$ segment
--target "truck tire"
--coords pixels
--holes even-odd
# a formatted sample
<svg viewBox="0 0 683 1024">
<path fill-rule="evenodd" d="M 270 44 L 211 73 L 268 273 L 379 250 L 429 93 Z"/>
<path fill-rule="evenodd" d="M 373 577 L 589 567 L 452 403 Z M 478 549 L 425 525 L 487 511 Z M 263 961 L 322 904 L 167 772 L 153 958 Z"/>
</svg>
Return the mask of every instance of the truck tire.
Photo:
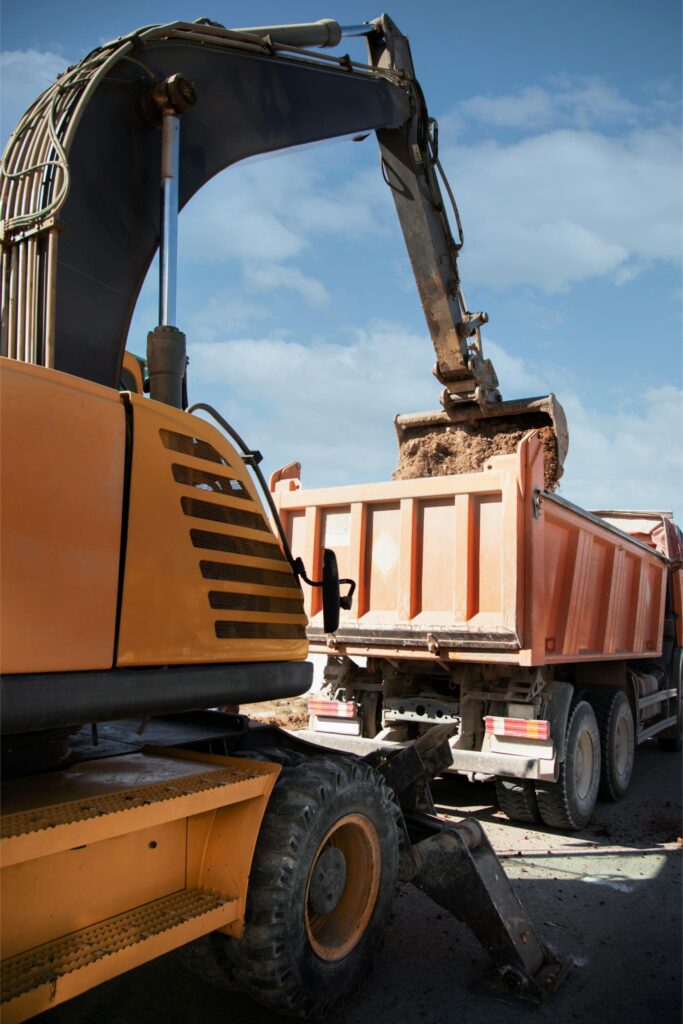
<svg viewBox="0 0 683 1024">
<path fill-rule="evenodd" d="M 628 790 L 632 775 L 635 753 L 635 729 L 633 715 L 627 695 L 622 690 L 602 689 L 591 693 L 590 702 L 595 713 L 600 733 L 601 751 L 601 766 L 600 781 L 598 793 L 601 798 L 615 802 L 623 798 Z"/>
<path fill-rule="evenodd" d="M 362 736 L 365 738 L 374 738 L 381 729 L 381 693 L 370 691 L 363 691 L 356 698 L 360 704 L 362 728 Z"/>
<path fill-rule="evenodd" d="M 496 796 L 500 808 L 509 820 L 528 823 L 537 823 L 540 819 L 534 783 L 528 780 L 496 778 L 495 782 Z"/>
<path fill-rule="evenodd" d="M 659 747 L 668 752 L 676 752 L 681 750 L 683 746 L 683 648 L 678 647 L 674 652 L 671 679 L 671 686 L 678 686 L 677 722 L 674 727 L 657 737 Z"/>
<path fill-rule="evenodd" d="M 600 735 L 594 710 L 586 700 L 579 700 L 570 710 L 567 727 L 565 760 L 561 765 L 558 780 L 554 783 L 539 782 L 535 785 L 539 811 L 543 822 L 550 827 L 563 830 L 574 831 L 583 828 L 591 819 L 597 799 L 600 777 Z"/>
<path fill-rule="evenodd" d="M 398 872 L 400 811 L 393 794 L 381 777 L 366 765 L 354 760 L 311 759 L 296 766 L 284 768 L 272 793 L 257 842 L 248 891 L 244 934 L 241 941 L 220 936 L 229 978 L 271 1011 L 291 1016 L 322 1018 L 338 1011 L 366 973 L 391 911 Z"/>
</svg>

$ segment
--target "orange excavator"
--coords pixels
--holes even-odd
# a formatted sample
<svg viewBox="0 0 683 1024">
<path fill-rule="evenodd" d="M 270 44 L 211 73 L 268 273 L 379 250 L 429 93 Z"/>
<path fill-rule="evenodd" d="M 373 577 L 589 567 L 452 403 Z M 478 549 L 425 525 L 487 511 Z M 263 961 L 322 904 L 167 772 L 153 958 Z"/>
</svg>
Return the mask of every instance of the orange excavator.
<svg viewBox="0 0 683 1024">
<path fill-rule="evenodd" d="M 188 409 L 186 338 L 175 322 L 177 212 L 212 175 L 247 157 L 321 139 L 375 130 L 437 354 L 436 375 L 444 386 L 442 422 L 536 413 L 550 423 L 557 414 L 552 397 L 511 406 L 501 401 L 493 368 L 483 357 L 479 329 L 487 317 L 466 310 L 438 178 L 437 134 L 413 71 L 407 40 L 388 17 L 344 30 L 334 21 L 233 30 L 206 20 L 149 26 L 93 50 L 43 94 L 23 117 L 5 148 L 0 182 L 2 258 L 2 615 L 1 682 L 4 785 L 2 827 L 3 1020 L 18 1022 L 181 945 L 201 974 L 221 974 L 274 1010 L 302 1017 L 332 1012 L 358 983 L 387 921 L 397 877 L 412 882 L 468 924 L 492 956 L 491 983 L 541 1003 L 554 992 L 568 969 L 540 942 L 477 821 L 447 822 L 436 815 L 427 783 L 449 760 L 448 727 L 437 727 L 399 752 L 336 756 L 287 733 L 216 708 L 302 694 L 312 682 L 301 584 L 322 588 L 326 632 L 333 633 L 352 597 L 353 581 L 339 581 L 334 554 L 325 552 L 322 580 L 310 580 L 291 550 L 259 468 L 260 458 L 216 411 L 201 403 Z M 143 279 L 157 249 L 160 253 L 159 323 L 148 335 L 148 382 L 124 350 L 130 320 Z M 310 49 L 335 45 L 347 34 L 367 37 L 368 65 Z"/>
</svg>

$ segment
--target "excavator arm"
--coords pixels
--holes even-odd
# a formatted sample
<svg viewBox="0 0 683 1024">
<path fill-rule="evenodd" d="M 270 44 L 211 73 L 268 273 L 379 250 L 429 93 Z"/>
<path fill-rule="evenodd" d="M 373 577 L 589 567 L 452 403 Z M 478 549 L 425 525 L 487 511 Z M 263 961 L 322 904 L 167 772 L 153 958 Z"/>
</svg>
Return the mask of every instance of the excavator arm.
<svg viewBox="0 0 683 1024">
<path fill-rule="evenodd" d="M 438 159 L 438 124 L 429 114 L 423 94 L 415 75 L 408 41 L 386 14 L 374 23 L 375 32 L 368 36 L 368 47 L 372 65 L 379 70 L 389 68 L 405 76 L 411 100 L 411 117 L 400 129 L 380 129 L 377 133 L 384 176 L 391 189 L 436 355 L 434 374 L 445 387 L 444 405 L 470 399 L 482 405 L 500 400 L 497 377 L 490 361 L 483 359 L 480 327 L 488 321 L 487 313 L 469 313 L 460 282 L 457 255 L 463 243 L 462 229 L 456 205 Z M 451 198 L 458 228 L 458 242 L 453 237 L 436 172 L 441 174 Z"/>
<path fill-rule="evenodd" d="M 3 297 L 2 352 L 9 356 L 54 367 L 98 383 L 117 386 L 127 334 L 137 297 L 161 237 L 158 169 L 161 158 L 160 116 L 152 98 L 155 86 L 179 73 L 195 85 L 197 104 L 182 120 L 178 203 L 180 208 L 216 173 L 244 158 L 319 140 L 374 130 L 378 139 L 384 176 L 392 191 L 436 355 L 435 376 L 444 386 L 442 402 L 445 412 L 397 418 L 400 440 L 408 427 L 540 412 L 542 423 L 557 421 L 554 397 L 502 404 L 495 370 L 483 356 L 480 328 L 488 316 L 467 310 L 456 262 L 463 235 L 453 239 L 438 179 L 438 134 L 415 76 L 408 40 L 385 14 L 373 22 L 344 29 L 330 19 L 308 25 L 270 26 L 232 31 L 205 19 L 144 28 L 96 49 L 62 75 L 32 106 L 11 136 L 4 155 L 0 187 Z M 366 35 L 370 65 L 303 49 L 337 45 L 343 35 Z M 559 445 L 560 464 L 567 445 Z"/>
</svg>

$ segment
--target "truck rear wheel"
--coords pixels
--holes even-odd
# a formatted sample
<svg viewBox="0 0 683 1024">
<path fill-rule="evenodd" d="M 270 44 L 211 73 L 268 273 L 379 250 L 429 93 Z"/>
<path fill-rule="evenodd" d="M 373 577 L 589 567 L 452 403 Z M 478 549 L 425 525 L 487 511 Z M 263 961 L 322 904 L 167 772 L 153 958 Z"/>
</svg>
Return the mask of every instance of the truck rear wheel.
<svg viewBox="0 0 683 1024">
<path fill-rule="evenodd" d="M 587 701 L 579 700 L 571 709 L 567 727 L 565 759 L 561 765 L 558 780 L 554 783 L 536 782 L 536 793 L 540 815 L 546 825 L 553 828 L 572 831 L 583 828 L 591 819 L 597 799 L 600 776 L 601 753 L 599 729 L 593 709 Z"/>
<path fill-rule="evenodd" d="M 504 779 L 496 778 L 495 783 L 497 800 L 500 808 L 510 820 L 528 823 L 538 822 L 540 818 L 534 783 L 528 780 L 512 779 Z"/>
<path fill-rule="evenodd" d="M 606 800 L 617 801 L 623 798 L 629 787 L 633 769 L 635 753 L 635 730 L 632 710 L 627 696 L 623 691 L 607 689 L 594 691 L 591 695 L 590 702 L 595 712 L 600 734 L 601 748 L 601 769 L 599 791 L 599 796 Z"/>
<path fill-rule="evenodd" d="M 373 769 L 356 761 L 324 759 L 310 760 L 282 771 L 268 805 L 254 855 L 247 902 L 244 936 L 241 940 L 223 939 L 226 965 L 240 987 L 272 1011 L 292 1016 L 321 1018 L 338 1011 L 365 974 L 389 916 L 397 880 L 400 811 L 391 790 Z"/>
</svg>

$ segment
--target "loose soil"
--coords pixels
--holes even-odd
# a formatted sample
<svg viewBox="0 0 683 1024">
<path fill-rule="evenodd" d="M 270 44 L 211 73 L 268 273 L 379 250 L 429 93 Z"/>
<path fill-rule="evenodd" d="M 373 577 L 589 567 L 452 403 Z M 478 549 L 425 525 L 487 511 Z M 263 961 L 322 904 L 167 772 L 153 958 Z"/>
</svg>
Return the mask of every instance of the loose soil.
<svg viewBox="0 0 683 1024">
<path fill-rule="evenodd" d="M 241 705 L 239 711 L 257 723 L 275 725 L 293 731 L 307 728 L 309 719 L 307 707 L 309 697 L 307 695 L 300 697 L 258 703 Z"/>
<path fill-rule="evenodd" d="M 535 422 L 524 423 L 524 417 L 518 417 L 513 420 L 497 419 L 476 423 L 453 423 L 446 426 L 417 428 L 399 445 L 399 464 L 392 478 L 398 480 L 477 472 L 483 469 L 487 461 L 493 456 L 514 453 L 525 433 L 530 429 L 537 429 L 544 448 L 544 481 L 546 489 L 553 490 L 557 487 L 559 466 L 555 433 L 550 426 L 537 427 Z"/>
</svg>

